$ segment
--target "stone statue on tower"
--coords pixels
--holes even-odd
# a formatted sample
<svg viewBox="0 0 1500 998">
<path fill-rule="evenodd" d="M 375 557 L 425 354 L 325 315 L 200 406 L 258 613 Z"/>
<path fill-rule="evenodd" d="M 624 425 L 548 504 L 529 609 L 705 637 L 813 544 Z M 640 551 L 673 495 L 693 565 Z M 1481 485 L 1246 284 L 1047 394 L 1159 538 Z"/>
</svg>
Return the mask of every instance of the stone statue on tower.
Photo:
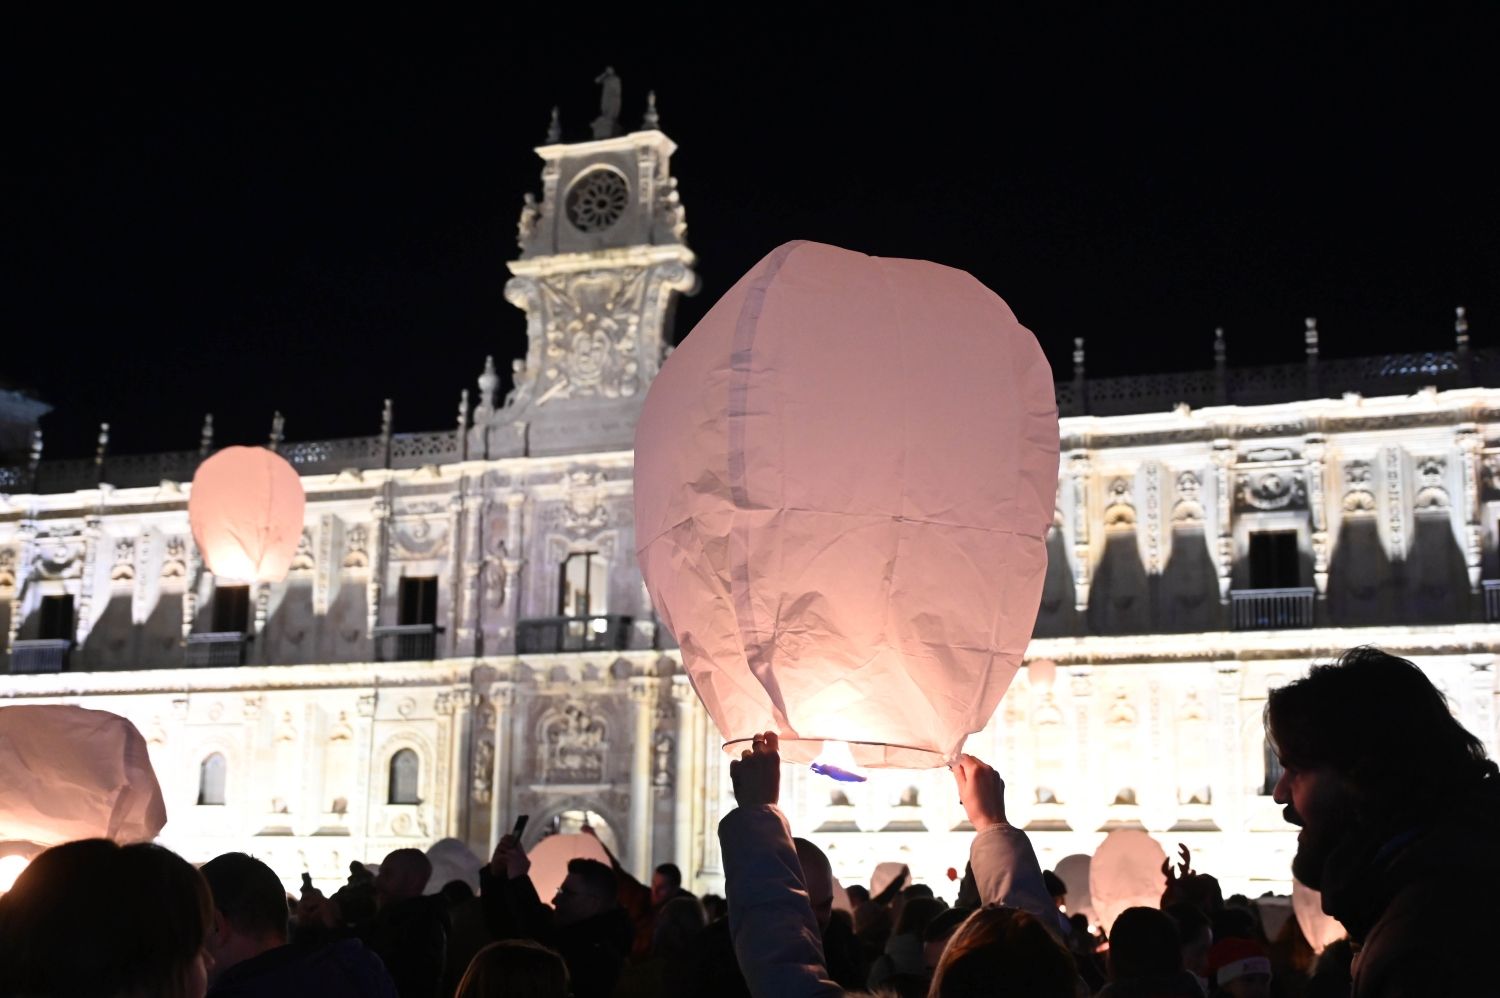
<svg viewBox="0 0 1500 998">
<path fill-rule="evenodd" d="M 610 138 L 620 134 L 619 120 L 621 108 L 621 79 L 615 72 L 612 66 L 608 66 L 594 81 L 602 87 L 601 95 L 600 114 L 592 123 L 593 138 L 597 140 Z"/>
</svg>

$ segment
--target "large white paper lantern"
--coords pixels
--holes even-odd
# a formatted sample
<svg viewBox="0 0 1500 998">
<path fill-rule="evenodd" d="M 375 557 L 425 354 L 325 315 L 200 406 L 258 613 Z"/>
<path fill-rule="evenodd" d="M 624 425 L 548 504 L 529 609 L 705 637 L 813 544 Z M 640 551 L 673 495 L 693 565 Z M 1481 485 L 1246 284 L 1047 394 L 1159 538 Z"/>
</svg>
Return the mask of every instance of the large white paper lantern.
<svg viewBox="0 0 1500 998">
<path fill-rule="evenodd" d="M 830 742 L 848 742 L 860 766 L 932 767 L 946 763 L 989 720 L 1022 660 L 1039 603 L 1057 484 L 1058 424 L 1051 370 L 1035 339 L 999 297 L 966 273 L 929 262 L 875 258 L 817 243 L 793 242 L 765 257 L 723 297 L 673 353 L 653 383 L 638 424 L 634 457 L 637 555 L 656 610 L 681 647 L 689 677 L 733 754 L 758 731 L 776 730 L 788 760 L 808 763 Z"/>
<path fill-rule="evenodd" d="M 0 843 L 30 842 L 41 848 L 78 839 L 104 837 L 123 843 L 152 840 L 166 823 L 166 806 L 143 738 L 129 720 L 108 712 L 67 705 L 22 705 L 0 708 Z"/>
<path fill-rule="evenodd" d="M 189 516 L 194 538 L 212 573 L 222 580 L 244 583 L 279 582 L 286 576 L 301 537 L 306 499 L 299 476 L 287 461 L 264 447 L 227 447 L 201 463 L 194 476 L 189 501 Z"/>
<path fill-rule="evenodd" d="M 1091 925 L 1099 923 L 1090 891 L 1091 857 L 1080 854 L 1072 854 L 1059 861 L 1054 868 L 1054 873 L 1063 881 L 1067 888 L 1065 903 L 1068 915 L 1083 914 L 1089 921 Z"/>
<path fill-rule="evenodd" d="M 1132 907 L 1159 908 L 1166 883 L 1162 868 L 1166 855 L 1160 844 L 1144 831 L 1133 829 L 1115 829 L 1108 834 L 1093 855 L 1089 868 L 1089 890 L 1094 910 L 1106 933 L 1110 931 L 1116 918 L 1125 910 Z"/>
<path fill-rule="evenodd" d="M 544 838 L 529 851 L 530 867 L 528 874 L 539 897 L 544 903 L 551 905 L 554 897 L 567 875 L 567 866 L 572 859 L 579 858 L 595 860 L 607 866 L 611 865 L 608 853 L 596 837 L 588 834 L 557 833 Z"/>
</svg>

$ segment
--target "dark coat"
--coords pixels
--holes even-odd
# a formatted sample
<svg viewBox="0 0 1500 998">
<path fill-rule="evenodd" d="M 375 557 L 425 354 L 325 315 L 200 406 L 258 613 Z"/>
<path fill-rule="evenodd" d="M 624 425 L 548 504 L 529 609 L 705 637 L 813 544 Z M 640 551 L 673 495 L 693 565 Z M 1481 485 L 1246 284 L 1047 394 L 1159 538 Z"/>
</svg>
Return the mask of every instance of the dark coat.
<svg viewBox="0 0 1500 998">
<path fill-rule="evenodd" d="M 1500 992 L 1494 961 L 1494 940 L 1500 937 L 1500 911 L 1485 901 L 1500 892 L 1500 780 L 1491 777 L 1476 791 L 1418 827 L 1395 835 L 1355 835 L 1335 851 L 1324 870 L 1323 908 L 1346 927 L 1357 950 L 1353 965 L 1353 998 L 1391 998 L 1495 995 Z"/>
<path fill-rule="evenodd" d="M 440 894 L 394 901 L 381 908 L 371 920 L 356 928 L 356 933 L 387 967 L 401 998 L 437 998 L 441 990 L 445 965 L 449 919 L 447 902 Z"/>
<path fill-rule="evenodd" d="M 563 959 L 568 968 L 574 998 L 610 998 L 629 954 L 635 934 L 635 926 L 625 909 L 616 908 L 568 926 L 555 925 L 552 909 L 541 902 L 529 877 L 523 876 L 510 879 L 495 878 L 487 869 L 481 873 L 481 900 L 485 908 L 486 920 L 496 938 L 530 938 L 556 951 Z"/>
<path fill-rule="evenodd" d="M 344 939 L 325 946 L 293 944 L 278 947 L 231 967 L 222 974 L 208 993 L 208 998 L 396 998 L 397 992 L 391 977 L 379 959 L 357 939 Z"/>
</svg>

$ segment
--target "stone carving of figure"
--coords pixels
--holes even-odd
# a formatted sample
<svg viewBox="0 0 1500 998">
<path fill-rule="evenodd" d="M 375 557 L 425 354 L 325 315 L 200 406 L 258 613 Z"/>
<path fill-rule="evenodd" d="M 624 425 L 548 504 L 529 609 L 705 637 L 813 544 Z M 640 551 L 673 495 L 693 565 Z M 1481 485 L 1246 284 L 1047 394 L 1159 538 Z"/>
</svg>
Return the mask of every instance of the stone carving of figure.
<svg viewBox="0 0 1500 998">
<path fill-rule="evenodd" d="M 502 409 L 511 409 L 524 402 L 529 394 L 529 385 L 526 378 L 527 368 L 525 361 L 521 359 L 513 359 L 512 364 L 512 385 L 505 397 L 502 404 Z"/>
<path fill-rule="evenodd" d="M 523 205 L 518 223 L 517 236 L 518 247 L 524 250 L 535 233 L 537 225 L 541 217 L 541 211 L 534 195 L 527 191 L 523 196 Z"/>
<path fill-rule="evenodd" d="M 592 123 L 593 136 L 595 140 L 613 137 L 619 133 L 619 118 L 621 107 L 621 79 L 615 72 L 612 66 L 607 66 L 602 74 L 595 79 L 596 83 L 601 85 L 601 113 Z"/>
</svg>

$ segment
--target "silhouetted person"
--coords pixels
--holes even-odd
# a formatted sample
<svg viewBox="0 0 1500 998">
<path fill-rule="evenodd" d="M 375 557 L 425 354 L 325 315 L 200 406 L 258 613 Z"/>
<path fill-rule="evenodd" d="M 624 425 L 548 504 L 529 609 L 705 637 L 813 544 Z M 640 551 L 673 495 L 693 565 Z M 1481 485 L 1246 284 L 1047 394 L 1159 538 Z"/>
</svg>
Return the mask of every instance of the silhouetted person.
<svg viewBox="0 0 1500 998">
<path fill-rule="evenodd" d="M 284 888 L 276 874 L 263 862 L 242 853 L 226 853 L 206 863 L 200 870 L 212 893 L 214 913 L 207 943 L 211 961 L 209 998 L 396 998 L 396 988 L 382 962 L 357 939 L 339 939 L 325 946 L 288 943 L 288 907 Z"/>
<path fill-rule="evenodd" d="M 653 873 L 651 884 L 651 903 L 653 908 L 659 909 L 668 902 L 679 897 L 692 897 L 691 893 L 682 888 L 682 874 L 680 868 L 671 863 L 665 863 L 656 867 Z"/>
<path fill-rule="evenodd" d="M 1500 890 L 1500 779 L 1482 744 L 1455 719 L 1442 695 L 1414 664 L 1372 648 L 1355 648 L 1334 663 L 1314 667 L 1307 677 L 1270 692 L 1265 714 L 1267 735 L 1285 770 L 1273 793 L 1288 821 L 1302 827 L 1292 870 L 1303 883 L 1322 892 L 1323 909 L 1346 927 L 1357 951 L 1352 970 L 1354 998 L 1416 994 L 1434 996 L 1495 993 L 1492 941 L 1500 935 L 1500 909 L 1480 905 L 1458 918 L 1449 884 L 1463 882 L 1474 897 L 1492 897 Z"/>
<path fill-rule="evenodd" d="M 951 938 L 936 969 L 928 994 L 933 998 L 989 998 L 996 995 L 1024 995 L 1028 998 L 1073 998 L 1078 992 L 1078 976 L 1071 956 L 1041 919 L 1023 910 L 991 906 L 972 914 Z"/>
<path fill-rule="evenodd" d="M 1200 998 L 1203 992 L 1195 978 L 1184 969 L 1181 941 L 1176 927 L 1166 914 L 1156 908 L 1134 907 L 1121 912 L 1110 929 L 1108 961 L 1110 982 L 1100 993 L 1101 998 Z"/>
<path fill-rule="evenodd" d="M 521 934 L 559 952 L 569 969 L 574 998 L 610 998 L 631 947 L 635 929 L 627 913 L 619 906 L 616 877 L 610 867 L 590 859 L 574 859 L 569 862 L 567 875 L 558 889 L 551 910 L 541 902 L 528 875 L 530 861 L 518 840 L 509 834 L 501 839 L 490 864 L 481 873 L 481 897 L 491 924 L 512 924 Z"/>
<path fill-rule="evenodd" d="M 196 869 L 169 850 L 149 843 L 121 846 L 107 839 L 88 839 L 58 845 L 39 854 L 0 898 L 0 994 L 7 996 L 109 996 L 119 998 L 203 998 L 207 985 L 206 941 L 214 912 L 208 887 Z"/>
</svg>

